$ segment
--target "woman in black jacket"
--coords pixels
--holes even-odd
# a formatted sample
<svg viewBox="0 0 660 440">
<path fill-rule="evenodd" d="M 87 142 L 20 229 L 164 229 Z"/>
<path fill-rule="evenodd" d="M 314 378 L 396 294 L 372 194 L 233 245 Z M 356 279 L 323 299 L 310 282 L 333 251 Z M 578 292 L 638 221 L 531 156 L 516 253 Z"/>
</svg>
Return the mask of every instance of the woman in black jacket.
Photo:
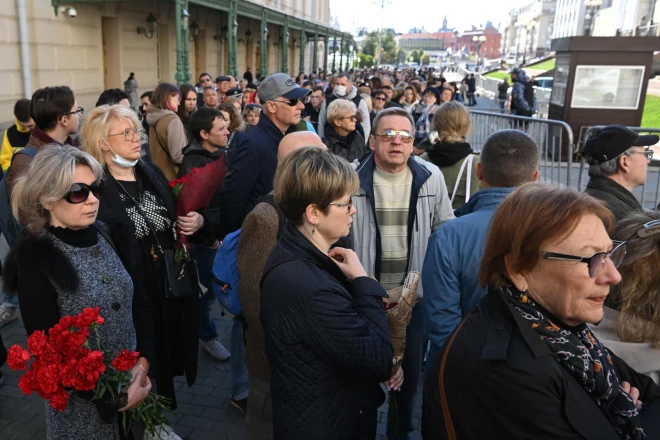
<svg viewBox="0 0 660 440">
<path fill-rule="evenodd" d="M 26 228 L 27 234 L 15 244 L 7 258 L 3 279 L 6 290 L 18 293 L 21 314 L 28 335 L 40 330 L 47 332 L 64 316 L 78 315 L 86 308 L 98 307 L 105 322 L 98 329 L 104 349 L 112 360 L 121 350 L 140 351 L 140 357 L 132 370 L 133 380 L 127 391 L 129 404 L 111 408 L 111 412 L 133 408 L 145 399 L 151 387 L 147 372 L 154 361 L 150 303 L 143 293 L 135 251 L 124 238 L 124 231 L 120 227 L 95 223 L 100 199 L 103 195 L 102 168 L 94 158 L 72 146 L 52 144 L 39 153 L 26 174 L 18 178 L 12 194 L 13 212 Z M 97 411 L 97 403 L 90 401 L 87 393 L 72 393 L 63 412 L 56 411 L 45 402 L 47 438 L 65 438 L 74 440 L 101 439 L 113 440 L 120 435 L 116 416 L 113 423 L 102 420 Z M 110 226 L 110 234 L 104 230 L 105 226 Z"/>
<path fill-rule="evenodd" d="M 357 131 L 356 127 L 359 115 L 356 106 L 352 101 L 345 99 L 336 99 L 327 107 L 327 123 L 325 127 L 323 141 L 327 146 L 329 151 L 351 162 L 364 156 L 368 151 L 366 146 L 364 137 Z"/>
<path fill-rule="evenodd" d="M 387 380 L 389 389 L 399 389 L 403 381 L 403 373 L 391 378 L 393 351 L 382 301 L 387 292 L 373 279 L 369 278 L 352 250 L 330 247 L 342 237 L 348 235 L 355 209 L 351 202 L 351 195 L 357 191 L 359 184 L 357 175 L 347 162 L 317 148 L 306 147 L 288 154 L 279 165 L 274 180 L 275 197 L 288 221 L 282 236 L 268 259 L 262 279 L 260 316 L 265 332 L 267 357 L 272 371 L 272 397 L 275 439 L 372 439 L 376 436 L 377 410 L 385 399 L 379 383 Z"/>
<path fill-rule="evenodd" d="M 153 307 L 154 344 L 159 367 L 153 370 L 158 393 L 171 399 L 176 407 L 173 378 L 185 374 L 189 387 L 194 384 L 197 372 L 199 301 L 198 281 L 195 269 L 186 271 L 190 284 L 189 296 L 175 298 L 167 294 L 169 284 L 167 280 L 166 251 L 173 249 L 175 244 L 174 227 L 178 225 L 183 234 L 202 239 L 210 245 L 215 241 L 210 224 L 197 211 L 177 218 L 175 211 L 175 202 L 165 177 L 156 166 L 139 161 L 142 129 L 134 113 L 121 106 L 103 106 L 95 108 L 86 119 L 81 131 L 82 147 L 105 166 L 105 194 L 99 206 L 99 218 L 103 221 L 118 220 L 131 226 L 132 230 L 123 240 L 132 239 L 140 250 L 138 254 L 141 265 L 141 279 Z"/>
<path fill-rule="evenodd" d="M 660 388 L 647 376 L 638 373 L 602 345 L 587 324 L 596 324 L 603 319 L 603 304 L 611 287 L 622 280 L 617 268 L 625 256 L 625 242 L 613 242 L 607 234 L 614 222 L 613 215 L 601 202 L 583 193 L 531 183 L 521 187 L 504 200 L 493 217 L 480 267 L 480 284 L 490 289 L 480 304 L 467 316 L 435 359 L 425 388 L 422 427 L 424 439 L 572 439 L 605 440 L 660 438 L 658 429 Z"/>
</svg>

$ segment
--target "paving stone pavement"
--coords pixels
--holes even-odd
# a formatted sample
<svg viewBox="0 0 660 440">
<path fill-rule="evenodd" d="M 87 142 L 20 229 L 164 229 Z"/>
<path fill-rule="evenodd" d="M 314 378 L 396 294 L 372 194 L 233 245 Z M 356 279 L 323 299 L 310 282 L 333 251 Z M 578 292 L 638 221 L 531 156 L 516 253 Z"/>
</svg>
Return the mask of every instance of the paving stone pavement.
<svg viewBox="0 0 660 440">
<path fill-rule="evenodd" d="M 231 380 L 229 364 L 216 361 L 200 348 L 198 377 L 194 386 L 189 388 L 183 378 L 176 378 L 178 408 L 175 416 L 171 418 L 175 430 L 183 439 L 198 440 L 237 440 L 243 438 L 244 416 L 229 403 Z M 7 440 L 45 439 L 44 402 L 35 394 L 25 397 L 17 386 L 21 372 L 10 370 L 6 365 L 1 368 L 5 380 L 4 385 L 0 386 L 0 439 Z M 26 347 L 27 336 L 20 319 L 0 329 L 6 347 L 18 343 Z M 221 315 L 219 306 L 215 304 L 212 314 L 221 340 L 226 347 L 230 347 L 232 320 Z M 386 405 L 379 409 L 378 440 L 385 440 Z M 414 415 L 415 430 L 412 440 L 422 439 L 419 430 L 421 414 L 421 393 Z"/>
</svg>

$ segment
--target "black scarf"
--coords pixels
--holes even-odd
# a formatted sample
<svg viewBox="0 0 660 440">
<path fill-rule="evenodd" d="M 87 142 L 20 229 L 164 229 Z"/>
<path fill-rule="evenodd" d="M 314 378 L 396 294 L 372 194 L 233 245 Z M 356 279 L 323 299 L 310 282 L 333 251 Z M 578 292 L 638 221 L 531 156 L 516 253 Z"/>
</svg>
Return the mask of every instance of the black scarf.
<svg viewBox="0 0 660 440">
<path fill-rule="evenodd" d="M 432 163 L 439 167 L 452 166 L 460 160 L 473 153 L 470 144 L 465 142 L 453 143 L 444 143 L 439 141 L 431 145 L 427 150 L 428 156 Z"/>
<path fill-rule="evenodd" d="M 532 327 L 539 335 L 553 354 L 554 359 L 577 380 L 598 406 L 622 439 L 642 440 L 646 438 L 641 422 L 639 412 L 635 407 L 631 398 L 621 387 L 611 359 L 607 351 L 585 323 L 569 330 L 552 322 L 548 312 L 538 305 L 524 292 L 520 292 L 513 286 L 500 288 L 502 296 L 525 320 L 530 321 Z"/>
</svg>

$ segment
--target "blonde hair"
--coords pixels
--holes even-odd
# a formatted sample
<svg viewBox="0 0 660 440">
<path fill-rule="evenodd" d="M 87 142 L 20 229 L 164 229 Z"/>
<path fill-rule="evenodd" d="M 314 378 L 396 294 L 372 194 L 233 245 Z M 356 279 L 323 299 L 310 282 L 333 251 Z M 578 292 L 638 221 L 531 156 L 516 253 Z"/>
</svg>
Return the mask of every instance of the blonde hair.
<svg viewBox="0 0 660 440">
<path fill-rule="evenodd" d="M 134 111 L 129 107 L 118 105 L 109 106 L 103 105 L 92 110 L 85 120 L 80 131 L 80 137 L 83 150 L 92 156 L 102 167 L 106 166 L 101 145 L 102 142 L 107 141 L 110 127 L 113 122 L 122 120 L 129 121 L 133 124 L 134 128 L 141 128 L 141 125 Z"/>
<path fill-rule="evenodd" d="M 439 140 L 444 143 L 457 143 L 465 141 L 471 130 L 471 119 L 467 108 L 462 104 L 456 101 L 451 101 L 442 104 L 438 107 L 433 117 L 431 125 L 431 131 L 437 131 Z"/>
<path fill-rule="evenodd" d="M 303 147 L 289 153 L 279 162 L 274 179 L 274 198 L 289 221 L 297 225 L 302 224 L 302 217 L 308 205 L 313 204 L 326 214 L 331 203 L 347 194 L 355 194 L 359 188 L 359 180 L 357 174 L 346 160 L 318 147 Z"/>
<path fill-rule="evenodd" d="M 364 100 L 366 102 L 369 113 L 373 110 L 373 103 L 372 99 L 370 95 L 365 93 L 366 94 L 361 94 L 361 96 Z"/>
<path fill-rule="evenodd" d="M 627 241 L 627 254 L 618 269 L 623 280 L 612 287 L 605 305 L 621 310 L 615 321 L 615 332 L 621 341 L 635 343 L 649 343 L 655 349 L 660 348 L 660 276 L 657 269 L 660 264 L 660 234 L 654 234 L 643 238 L 638 236 L 638 231 L 645 229 L 643 225 L 648 222 L 660 220 L 660 211 L 645 211 L 647 212 L 633 214 L 618 222 L 612 235 L 613 240 Z"/>
<path fill-rule="evenodd" d="M 13 188 L 11 201 L 12 207 L 12 213 L 29 232 L 38 234 L 50 223 L 50 213 L 44 206 L 62 200 L 75 182 L 76 166 L 81 165 L 89 166 L 97 179 L 103 178 L 103 168 L 91 155 L 75 147 L 69 145 L 51 144 L 41 148 L 28 169 L 27 173 L 17 178 L 16 182 Z"/>
<path fill-rule="evenodd" d="M 333 125 L 335 120 L 345 117 L 347 113 L 352 112 L 352 114 L 357 114 L 357 108 L 355 104 L 351 101 L 346 99 L 336 99 L 327 107 L 326 119 L 329 124 Z"/>
</svg>

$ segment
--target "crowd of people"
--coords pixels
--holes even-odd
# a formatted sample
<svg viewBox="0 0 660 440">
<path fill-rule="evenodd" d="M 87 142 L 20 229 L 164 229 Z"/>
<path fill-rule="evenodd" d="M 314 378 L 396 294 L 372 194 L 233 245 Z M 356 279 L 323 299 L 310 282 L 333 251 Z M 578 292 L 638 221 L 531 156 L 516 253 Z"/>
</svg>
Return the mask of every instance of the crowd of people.
<svg viewBox="0 0 660 440">
<path fill-rule="evenodd" d="M 231 369 L 231 404 L 245 415 L 245 439 L 374 439 L 379 408 L 390 394 L 386 434 L 388 440 L 411 439 L 415 404 L 423 387 L 422 435 L 425 439 L 544 438 L 629 439 L 660 438 L 660 358 L 655 266 L 660 260 L 660 213 L 644 210 L 631 191 L 643 184 L 657 135 L 644 136 L 614 124 L 587 139 L 583 153 L 589 165 L 590 180 L 585 193 L 539 184 L 539 146 L 525 131 L 506 129 L 492 133 L 478 153 L 469 144 L 472 121 L 467 107 L 476 104 L 474 76 L 449 84 L 439 71 L 369 69 L 329 75 L 319 71 L 293 79 L 283 72 L 256 79 L 248 69 L 242 79 L 201 73 L 196 85 L 163 83 L 138 97 L 138 83 L 132 72 L 122 89 L 105 90 L 87 114 L 67 86 L 44 87 L 14 106 L 15 124 L 6 131 L 0 156 L 0 228 L 11 249 L 2 271 L 4 298 L 0 311 L 0 327 L 21 316 L 28 334 L 51 329 L 60 318 L 97 305 L 106 322 L 101 331 L 106 349 L 115 354 L 124 349 L 140 351 L 121 412 L 138 406 L 151 390 L 176 402 L 174 378 L 183 375 L 189 388 L 196 381 L 199 348 Z M 100 418 L 97 403 L 75 393 L 62 413 L 46 408 L 47 438 L 87 439 L 142 438 Z M 233 318 L 230 347 L 222 344 L 210 313 L 216 302 L 214 266 L 230 237 L 239 237 L 235 257 L 241 313 Z M 405 334 L 404 360 L 396 364 L 386 305 L 390 293 L 402 287 L 411 271 L 422 274 Z M 182 212 L 171 187 L 196 171 L 220 164 L 224 178 L 218 186 L 193 188 L 213 195 L 205 206 Z M 532 108 L 522 70 L 515 70 L 512 106 Z M 182 236 L 190 241 L 190 261 L 183 264 L 173 256 Z M 164 440 L 181 438 L 164 424 L 155 433 Z"/>
</svg>

